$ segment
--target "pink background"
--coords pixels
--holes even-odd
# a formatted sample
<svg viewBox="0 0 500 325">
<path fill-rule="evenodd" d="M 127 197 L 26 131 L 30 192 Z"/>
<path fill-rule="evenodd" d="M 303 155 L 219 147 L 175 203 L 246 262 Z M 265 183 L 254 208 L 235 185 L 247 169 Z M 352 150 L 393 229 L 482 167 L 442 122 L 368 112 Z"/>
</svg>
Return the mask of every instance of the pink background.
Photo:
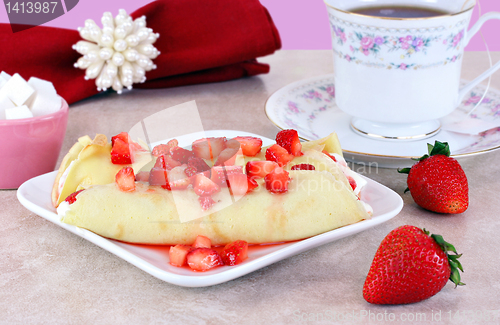
<svg viewBox="0 0 500 325">
<path fill-rule="evenodd" d="M 262 4 L 269 10 L 280 32 L 284 49 L 330 49 L 331 39 L 327 14 L 323 0 L 261 0 Z M 111 11 L 113 15 L 117 14 L 118 9 L 123 8 L 129 13 L 152 1 L 150 0 L 136 0 L 132 1 L 116 0 L 80 0 L 74 9 L 62 16 L 45 24 L 47 26 L 75 29 L 79 26 L 83 26 L 85 19 L 92 18 L 100 25 L 100 19 L 104 11 Z M 486 23 L 481 30 L 491 51 L 500 51 L 500 44 L 498 36 L 500 29 L 500 20 L 493 20 Z M 500 0 L 480 0 L 481 10 L 483 14 L 490 11 L 500 11 Z M 466 50 L 471 51 L 483 51 L 487 48 L 478 33 L 470 42 Z M 8 22 L 5 6 L 0 7 L 0 22 Z M 473 14 L 472 23 L 479 17 L 477 4 Z"/>
</svg>

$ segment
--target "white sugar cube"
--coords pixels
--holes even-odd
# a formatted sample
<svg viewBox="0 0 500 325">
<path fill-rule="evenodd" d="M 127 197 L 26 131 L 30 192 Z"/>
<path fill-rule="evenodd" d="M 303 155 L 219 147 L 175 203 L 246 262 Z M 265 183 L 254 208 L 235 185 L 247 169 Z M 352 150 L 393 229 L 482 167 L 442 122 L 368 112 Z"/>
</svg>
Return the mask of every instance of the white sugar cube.
<svg viewBox="0 0 500 325">
<path fill-rule="evenodd" d="M 11 77 L 12 76 L 7 73 L 3 71 L 1 72 L 0 73 L 0 77 L 1 77 L 7 81 L 11 78 Z"/>
<path fill-rule="evenodd" d="M 15 107 L 14 103 L 6 96 L 5 95 L 3 96 L 0 95 L 0 119 L 6 119 L 5 112 L 6 109 L 13 108 Z"/>
<path fill-rule="evenodd" d="M 0 88 L 2 88 L 7 82 L 7 80 L 3 77 L 0 75 Z"/>
<path fill-rule="evenodd" d="M 61 99 L 58 95 L 52 83 L 35 77 L 31 77 L 27 83 L 35 89 L 35 92 L 29 99 L 26 103 L 31 109 L 34 116 L 39 116 L 53 113 L 61 108 Z"/>
<path fill-rule="evenodd" d="M 16 73 L 12 76 L 2 88 L 0 88 L 0 95 L 5 95 L 17 106 L 22 106 L 35 91 L 20 75 Z"/>
<path fill-rule="evenodd" d="M 5 114 L 7 119 L 20 119 L 33 117 L 33 115 L 29 108 L 25 105 L 20 106 L 12 108 L 8 108 L 5 110 Z"/>
</svg>

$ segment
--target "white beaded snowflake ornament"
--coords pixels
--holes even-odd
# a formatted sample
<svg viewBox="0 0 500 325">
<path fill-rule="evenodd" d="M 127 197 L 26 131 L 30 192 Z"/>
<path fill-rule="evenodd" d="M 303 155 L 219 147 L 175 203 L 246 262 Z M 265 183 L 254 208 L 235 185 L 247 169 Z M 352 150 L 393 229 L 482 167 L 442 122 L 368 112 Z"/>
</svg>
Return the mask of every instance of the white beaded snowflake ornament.
<svg viewBox="0 0 500 325">
<path fill-rule="evenodd" d="M 79 27 L 78 30 L 84 41 L 78 41 L 72 48 L 82 55 L 73 66 L 77 68 L 86 69 L 85 80 L 96 79 L 96 86 L 99 91 L 106 90 L 111 87 L 120 94 L 123 88 L 132 89 L 132 83 L 142 83 L 146 80 L 145 73 L 157 67 L 152 61 L 161 53 L 152 45 L 159 37 L 159 33 L 154 34 L 152 28 L 146 28 L 146 17 L 143 16 L 134 20 L 121 8 L 118 15 L 114 18 L 110 12 L 105 12 L 101 20 L 103 26 L 102 30 L 92 19 L 85 20 L 85 27 Z"/>
</svg>

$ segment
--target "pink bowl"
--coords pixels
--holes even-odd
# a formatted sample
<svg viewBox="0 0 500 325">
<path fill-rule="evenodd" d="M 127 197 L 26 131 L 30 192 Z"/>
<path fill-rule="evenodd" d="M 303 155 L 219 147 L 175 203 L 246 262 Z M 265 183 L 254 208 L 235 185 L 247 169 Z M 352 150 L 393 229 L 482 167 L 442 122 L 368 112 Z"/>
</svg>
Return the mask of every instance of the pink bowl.
<svg viewBox="0 0 500 325">
<path fill-rule="evenodd" d="M 24 182 L 31 178 L 54 170 L 57 162 L 66 131 L 69 107 L 66 101 L 62 98 L 62 105 L 61 109 L 54 113 L 42 116 L 32 118 L 12 120 L 0 120 L 0 189 L 13 189 L 17 188 Z"/>
</svg>

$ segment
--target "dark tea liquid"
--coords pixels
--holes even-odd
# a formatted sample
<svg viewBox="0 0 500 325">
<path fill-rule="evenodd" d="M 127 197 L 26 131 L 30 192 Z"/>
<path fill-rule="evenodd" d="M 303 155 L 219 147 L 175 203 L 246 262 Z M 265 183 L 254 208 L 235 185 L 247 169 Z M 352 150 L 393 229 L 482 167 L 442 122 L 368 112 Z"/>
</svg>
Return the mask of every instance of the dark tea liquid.
<svg viewBox="0 0 500 325">
<path fill-rule="evenodd" d="M 439 10 L 420 7 L 391 6 L 379 6 L 377 7 L 361 7 L 350 11 L 354 13 L 366 15 L 379 17 L 398 18 L 426 18 L 449 14 L 447 12 Z"/>
</svg>

